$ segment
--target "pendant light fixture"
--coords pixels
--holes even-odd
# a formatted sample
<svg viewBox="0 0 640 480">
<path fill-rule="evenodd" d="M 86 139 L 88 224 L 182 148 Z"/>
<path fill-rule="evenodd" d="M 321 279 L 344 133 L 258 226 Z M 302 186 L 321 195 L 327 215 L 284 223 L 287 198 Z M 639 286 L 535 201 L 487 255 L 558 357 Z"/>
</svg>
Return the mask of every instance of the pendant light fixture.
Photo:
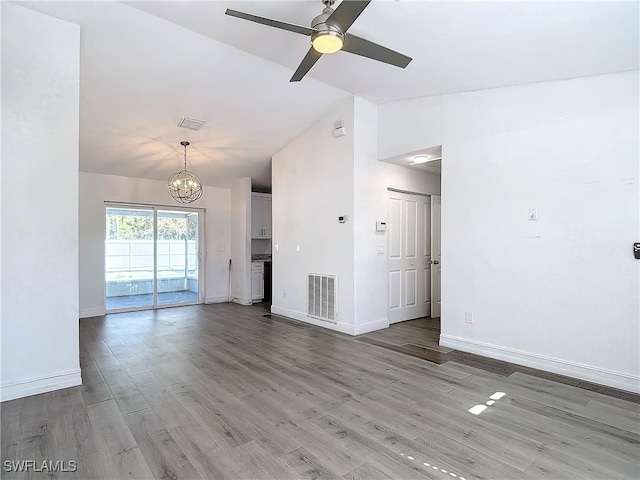
<svg viewBox="0 0 640 480">
<path fill-rule="evenodd" d="M 187 170 L 187 153 L 186 155 L 187 146 L 191 144 L 187 141 L 183 141 L 180 143 L 184 148 L 184 169 L 171 175 L 168 180 L 168 189 L 171 196 L 178 202 L 184 204 L 192 203 L 202 197 L 202 183 L 195 173 Z"/>
</svg>

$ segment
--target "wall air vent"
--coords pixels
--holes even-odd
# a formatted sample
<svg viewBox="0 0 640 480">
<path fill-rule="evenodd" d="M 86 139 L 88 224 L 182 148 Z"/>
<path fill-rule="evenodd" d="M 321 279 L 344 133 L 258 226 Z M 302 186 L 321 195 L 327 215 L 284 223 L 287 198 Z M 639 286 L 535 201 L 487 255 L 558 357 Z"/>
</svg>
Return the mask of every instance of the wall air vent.
<svg viewBox="0 0 640 480">
<path fill-rule="evenodd" d="M 203 121 L 187 117 L 182 117 L 182 118 L 178 124 L 179 127 L 186 128 L 194 130 L 200 130 L 204 124 L 205 122 Z"/>
<path fill-rule="evenodd" d="M 333 275 L 308 274 L 308 291 L 307 314 L 310 317 L 335 323 L 337 323 L 337 300 L 336 296 L 337 288 L 337 277 Z"/>
</svg>

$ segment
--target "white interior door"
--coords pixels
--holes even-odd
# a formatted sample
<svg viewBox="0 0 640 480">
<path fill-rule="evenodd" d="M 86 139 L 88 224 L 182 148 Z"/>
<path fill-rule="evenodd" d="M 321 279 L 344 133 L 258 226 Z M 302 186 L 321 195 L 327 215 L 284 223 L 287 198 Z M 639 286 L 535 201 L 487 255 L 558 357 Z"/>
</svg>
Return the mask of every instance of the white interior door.
<svg viewBox="0 0 640 480">
<path fill-rule="evenodd" d="M 431 261 L 432 265 L 431 272 L 431 297 L 432 301 L 431 310 L 431 318 L 440 317 L 441 307 L 441 196 L 431 196 Z"/>
<path fill-rule="evenodd" d="M 431 212 L 430 199 L 426 196 L 390 191 L 388 199 L 389 214 L 388 219 L 388 278 L 389 300 L 389 322 L 394 323 L 406 320 L 428 316 L 430 309 L 430 276 L 430 262 L 431 248 L 428 244 Z"/>
</svg>

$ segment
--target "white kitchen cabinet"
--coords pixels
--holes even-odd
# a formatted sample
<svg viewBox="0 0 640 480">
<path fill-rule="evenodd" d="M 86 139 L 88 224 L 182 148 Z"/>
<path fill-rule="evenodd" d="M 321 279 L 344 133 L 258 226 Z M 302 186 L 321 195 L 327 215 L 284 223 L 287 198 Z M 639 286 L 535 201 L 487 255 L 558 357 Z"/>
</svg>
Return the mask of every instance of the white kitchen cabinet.
<svg viewBox="0 0 640 480">
<path fill-rule="evenodd" d="M 252 301 L 260 301 L 264 299 L 264 262 L 260 261 L 255 261 L 251 263 L 251 279 Z"/>
<path fill-rule="evenodd" d="M 272 234 L 272 202 L 271 195 L 267 194 L 261 194 L 253 193 L 251 200 L 251 238 L 271 238 Z"/>
</svg>

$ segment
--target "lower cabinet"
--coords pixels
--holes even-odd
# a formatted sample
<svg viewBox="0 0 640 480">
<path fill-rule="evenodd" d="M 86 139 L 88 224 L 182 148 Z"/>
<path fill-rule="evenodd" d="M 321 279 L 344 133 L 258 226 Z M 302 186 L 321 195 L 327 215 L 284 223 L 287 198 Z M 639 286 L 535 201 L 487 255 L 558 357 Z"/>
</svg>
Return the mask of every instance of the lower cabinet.
<svg viewBox="0 0 640 480">
<path fill-rule="evenodd" d="M 252 301 L 260 301 L 264 299 L 264 262 L 258 261 L 252 262 L 251 275 L 251 279 Z"/>
</svg>

